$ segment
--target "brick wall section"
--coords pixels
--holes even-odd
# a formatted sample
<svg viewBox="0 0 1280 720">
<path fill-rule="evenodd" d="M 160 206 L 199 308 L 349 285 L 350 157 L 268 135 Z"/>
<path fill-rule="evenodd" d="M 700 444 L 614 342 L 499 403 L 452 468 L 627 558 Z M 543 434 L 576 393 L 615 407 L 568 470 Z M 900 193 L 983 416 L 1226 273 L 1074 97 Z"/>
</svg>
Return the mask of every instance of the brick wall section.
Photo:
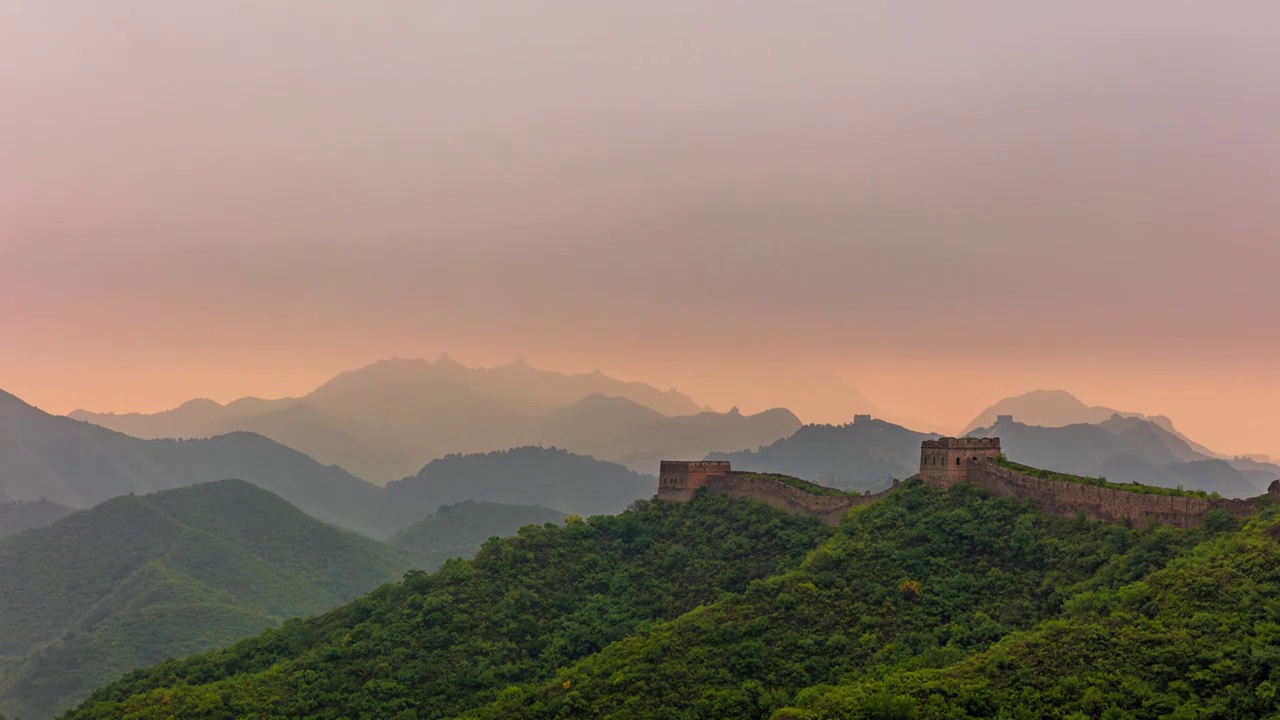
<svg viewBox="0 0 1280 720">
<path fill-rule="evenodd" d="M 1134 525 L 1143 525 L 1151 521 L 1187 528 L 1201 524 L 1205 511 L 1219 507 L 1238 517 L 1253 513 L 1258 509 L 1257 498 L 1243 499 L 1215 499 L 1185 496 L 1143 494 L 1079 483 L 1066 482 L 1032 477 L 984 461 L 970 464 L 967 481 L 996 495 L 1015 497 L 1030 502 L 1038 509 L 1060 515 L 1070 516 L 1082 511 L 1091 519 L 1118 522 L 1128 518 Z"/>
<path fill-rule="evenodd" d="M 795 513 L 816 515 L 826 524 L 834 526 L 850 508 L 874 502 L 893 490 L 893 487 L 874 495 L 816 495 L 772 479 L 746 474 L 732 474 L 709 478 L 707 486 L 708 492 L 715 494 L 726 494 L 758 500 L 776 508 Z"/>
</svg>

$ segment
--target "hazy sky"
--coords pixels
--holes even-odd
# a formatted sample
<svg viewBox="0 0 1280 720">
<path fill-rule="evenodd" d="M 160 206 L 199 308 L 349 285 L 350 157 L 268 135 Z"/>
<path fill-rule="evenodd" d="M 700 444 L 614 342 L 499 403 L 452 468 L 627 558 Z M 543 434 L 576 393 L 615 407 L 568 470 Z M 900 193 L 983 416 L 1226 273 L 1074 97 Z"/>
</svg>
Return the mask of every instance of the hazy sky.
<svg viewBox="0 0 1280 720">
<path fill-rule="evenodd" d="M 1093 403 L 1170 416 L 1193 437 L 1226 452 L 1280 450 L 1280 2 L 791 1 L 306 1 L 0 1 L 0 386 L 48 410 L 160 410 L 190 397 L 301 394 L 338 371 L 384 357 L 450 354 L 467 363 L 528 362 L 672 385 L 722 409 L 787 405 L 807 420 L 846 420 L 865 395 L 875 406 L 951 432 L 1002 395 L 1060 386 Z"/>
</svg>

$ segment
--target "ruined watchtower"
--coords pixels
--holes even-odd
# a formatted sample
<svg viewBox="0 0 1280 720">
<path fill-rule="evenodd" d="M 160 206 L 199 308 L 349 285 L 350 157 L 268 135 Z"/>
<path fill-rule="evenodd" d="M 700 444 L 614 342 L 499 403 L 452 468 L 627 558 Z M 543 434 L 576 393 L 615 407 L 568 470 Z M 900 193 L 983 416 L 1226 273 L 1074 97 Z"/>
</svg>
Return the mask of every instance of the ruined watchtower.
<svg viewBox="0 0 1280 720">
<path fill-rule="evenodd" d="M 706 486 L 709 478 L 729 476 L 731 469 L 730 461 L 674 461 L 662 460 L 660 466 L 658 499 L 682 502 L 690 500 L 696 491 Z"/>
<path fill-rule="evenodd" d="M 941 488 L 947 488 L 966 480 L 970 463 L 981 460 L 986 461 L 994 460 L 1001 452 L 999 438 L 942 438 L 937 440 L 927 440 L 922 443 L 920 471 L 920 479 L 928 485 Z"/>
</svg>

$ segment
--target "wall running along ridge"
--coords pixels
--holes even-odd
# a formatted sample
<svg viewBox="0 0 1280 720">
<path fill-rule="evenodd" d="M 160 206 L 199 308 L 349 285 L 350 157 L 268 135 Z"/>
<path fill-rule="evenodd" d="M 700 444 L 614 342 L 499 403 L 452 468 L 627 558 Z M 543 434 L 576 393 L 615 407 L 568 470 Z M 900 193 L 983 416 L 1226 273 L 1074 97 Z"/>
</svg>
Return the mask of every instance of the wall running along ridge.
<svg viewBox="0 0 1280 720">
<path fill-rule="evenodd" d="M 1202 524 L 1205 512 L 1219 508 L 1237 517 L 1249 515 L 1259 510 L 1259 498 L 1235 499 L 1146 494 L 1086 484 L 1032 477 L 988 462 L 976 462 L 969 467 L 967 482 L 997 495 L 1021 499 L 1046 512 L 1067 516 L 1082 512 L 1090 519 L 1117 522 L 1127 520 L 1139 526 L 1155 522 L 1187 528 Z M 1277 497 L 1274 492 L 1260 497 Z"/>
<path fill-rule="evenodd" d="M 1153 522 L 1188 528 L 1202 524 L 1206 512 L 1218 508 L 1237 518 L 1252 514 L 1267 502 L 1280 503 L 1280 479 L 1272 483 L 1265 495 L 1246 499 L 1234 499 L 1140 493 L 1088 484 L 1032 477 L 994 463 L 1001 450 L 999 438 L 945 438 L 922 442 L 920 479 L 930 487 L 945 490 L 959 483 L 968 483 L 999 496 L 1013 497 L 1030 503 L 1039 510 L 1067 517 L 1082 513 L 1089 519 L 1142 525 Z M 834 525 L 852 507 L 871 504 L 894 490 L 897 484 L 875 495 L 817 495 L 765 476 L 731 471 L 728 461 L 661 461 L 658 499 L 687 503 L 698 490 L 751 498 L 789 512 L 817 515 L 825 524 Z"/>
</svg>

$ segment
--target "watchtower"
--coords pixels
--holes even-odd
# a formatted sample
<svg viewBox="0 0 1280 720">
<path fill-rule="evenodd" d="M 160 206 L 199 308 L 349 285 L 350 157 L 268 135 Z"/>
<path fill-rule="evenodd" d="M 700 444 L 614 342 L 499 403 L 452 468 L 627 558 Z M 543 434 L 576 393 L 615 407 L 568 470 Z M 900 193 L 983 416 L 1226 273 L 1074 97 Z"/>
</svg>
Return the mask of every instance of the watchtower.
<svg viewBox="0 0 1280 720">
<path fill-rule="evenodd" d="M 675 461 L 663 460 L 660 464 L 659 486 L 657 497 L 662 500 L 685 502 L 691 499 L 698 490 L 706 486 L 709 478 L 728 476 L 731 471 L 731 463 L 727 461 Z"/>
<path fill-rule="evenodd" d="M 928 485 L 941 488 L 948 488 L 967 479 L 970 463 L 981 461 L 992 461 L 1001 453 L 1000 438 L 942 438 L 937 440 L 927 440 L 922 442 L 920 473 L 920 479 Z"/>
<path fill-rule="evenodd" d="M 854 425 L 870 423 L 872 420 L 872 415 L 868 414 L 855 414 L 854 419 Z"/>
<path fill-rule="evenodd" d="M 1002 415 L 997 415 L 996 422 L 997 425 L 1004 424 L 1010 424 L 1014 423 L 1014 416 L 1011 414 L 1000 414 Z"/>
</svg>

